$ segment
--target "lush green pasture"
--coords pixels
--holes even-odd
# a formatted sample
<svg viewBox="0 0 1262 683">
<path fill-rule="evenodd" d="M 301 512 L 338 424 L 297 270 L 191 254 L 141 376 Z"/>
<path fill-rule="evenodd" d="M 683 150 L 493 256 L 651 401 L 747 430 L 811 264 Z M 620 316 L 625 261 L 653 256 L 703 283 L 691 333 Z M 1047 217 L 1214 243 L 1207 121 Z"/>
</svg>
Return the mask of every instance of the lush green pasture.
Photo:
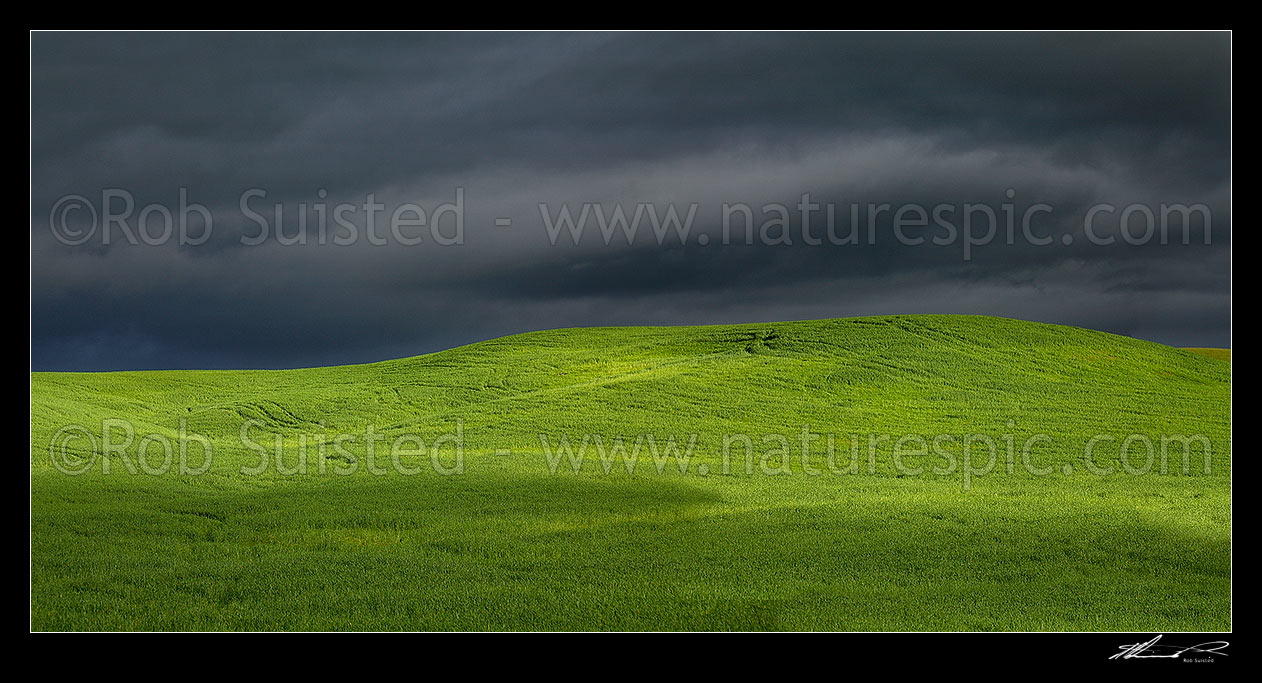
<svg viewBox="0 0 1262 683">
<path fill-rule="evenodd" d="M 523 334 L 413 358 L 364 365 L 296 370 L 31 374 L 31 616 L 33 629 L 475 629 L 1208 630 L 1230 628 L 1230 364 L 1174 348 L 1083 329 L 974 316 L 896 316 L 802 322 L 679 328 L 589 328 Z"/>
</svg>

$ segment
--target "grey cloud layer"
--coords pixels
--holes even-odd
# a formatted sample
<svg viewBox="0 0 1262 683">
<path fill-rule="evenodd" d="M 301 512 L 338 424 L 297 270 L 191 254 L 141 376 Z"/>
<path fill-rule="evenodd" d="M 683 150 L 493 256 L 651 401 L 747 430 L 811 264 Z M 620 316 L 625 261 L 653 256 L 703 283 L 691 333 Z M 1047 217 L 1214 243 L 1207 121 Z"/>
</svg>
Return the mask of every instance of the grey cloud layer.
<svg viewBox="0 0 1262 683">
<path fill-rule="evenodd" d="M 905 312 L 986 313 L 1089 326 L 1181 345 L 1228 345 L 1230 319 L 1230 41 L 1224 34 L 611 34 L 181 34 L 35 34 L 32 41 L 32 356 L 36 369 L 105 369 L 155 367 L 270 367 L 365 361 L 420 352 L 527 329 L 586 324 L 684 324 Z M 536 204 L 699 203 L 697 230 L 716 235 L 721 202 L 796 204 L 803 192 L 821 204 L 1003 202 L 1010 187 L 1019 207 L 1042 201 L 1056 207 L 1040 231 L 1078 236 L 1072 247 L 991 244 L 965 263 L 957 247 L 907 247 L 887 238 L 872 246 L 656 245 L 549 244 Z M 242 247 L 238 198 L 249 187 L 268 190 L 266 203 L 362 202 L 369 192 L 386 204 L 450 202 L 457 185 L 466 191 L 465 245 Z M 140 202 L 174 204 L 181 187 L 216 215 L 214 240 L 198 247 L 58 244 L 48 232 L 49 209 L 64 194 L 98 197 L 103 188 L 125 188 Z M 1081 212 L 1098 202 L 1202 202 L 1213 208 L 1213 244 L 1094 247 L 1081 238 Z M 493 218 L 508 215 L 514 228 L 494 228 Z"/>
</svg>

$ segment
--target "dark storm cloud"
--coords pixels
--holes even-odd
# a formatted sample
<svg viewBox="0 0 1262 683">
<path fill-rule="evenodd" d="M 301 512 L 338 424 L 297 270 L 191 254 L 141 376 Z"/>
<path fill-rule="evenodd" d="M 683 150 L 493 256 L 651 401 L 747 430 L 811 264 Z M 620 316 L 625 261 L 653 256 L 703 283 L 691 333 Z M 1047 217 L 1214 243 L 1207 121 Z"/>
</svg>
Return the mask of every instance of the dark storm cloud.
<svg viewBox="0 0 1262 683">
<path fill-rule="evenodd" d="M 412 354 L 501 334 L 567 325 L 716 323 L 903 312 L 985 313 L 1081 325 L 1183 345 L 1230 344 L 1230 38 L 1220 34 L 866 34 L 35 34 L 32 39 L 32 359 L 35 369 L 105 369 L 163 367 L 273 367 L 361 361 Z M 960 244 L 908 246 L 891 239 L 886 215 L 877 244 L 807 246 L 800 237 L 801 218 L 790 220 L 793 245 L 721 245 L 718 207 L 725 202 L 797 204 L 804 192 L 820 204 L 962 205 L 970 202 L 1054 205 L 1038 227 L 1053 245 L 991 243 L 964 259 Z M 416 202 L 428 208 L 453 200 L 456 186 L 465 190 L 465 245 L 241 245 L 252 227 L 237 205 L 247 188 L 267 190 L 259 206 L 282 204 L 292 225 L 298 203 Z M 213 238 L 203 245 L 59 244 L 49 230 L 50 210 L 70 193 L 96 200 L 111 187 L 128 191 L 138 202 L 176 206 L 181 188 L 215 215 Z M 537 205 L 576 208 L 586 202 L 701 206 L 693 230 L 715 238 L 710 246 L 646 240 L 605 246 L 593 224 L 580 246 L 548 240 Z M 1212 245 L 1193 229 L 1191 243 L 1095 246 L 1083 238 L 1082 214 L 1098 203 L 1202 203 L 1212 208 Z M 510 229 L 491 227 L 501 215 L 514 218 Z"/>
</svg>

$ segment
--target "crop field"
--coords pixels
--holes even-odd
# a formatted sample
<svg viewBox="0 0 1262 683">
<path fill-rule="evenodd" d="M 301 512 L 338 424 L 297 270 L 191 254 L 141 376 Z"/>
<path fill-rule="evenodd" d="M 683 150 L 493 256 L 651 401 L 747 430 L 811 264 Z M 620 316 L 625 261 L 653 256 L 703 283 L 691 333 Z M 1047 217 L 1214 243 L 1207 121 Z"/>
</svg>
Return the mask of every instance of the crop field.
<svg viewBox="0 0 1262 683">
<path fill-rule="evenodd" d="M 1090 330 L 989 317 L 915 315 L 718 326 L 561 329 L 510 336 L 427 355 L 362 365 L 289 370 L 31 373 L 31 627 L 36 630 L 1220 630 L 1231 628 L 1231 443 L 1229 354 L 1198 353 Z"/>
<path fill-rule="evenodd" d="M 1184 350 L 1216 359 L 1230 362 L 1230 349 L 1216 348 L 1188 348 Z"/>
</svg>

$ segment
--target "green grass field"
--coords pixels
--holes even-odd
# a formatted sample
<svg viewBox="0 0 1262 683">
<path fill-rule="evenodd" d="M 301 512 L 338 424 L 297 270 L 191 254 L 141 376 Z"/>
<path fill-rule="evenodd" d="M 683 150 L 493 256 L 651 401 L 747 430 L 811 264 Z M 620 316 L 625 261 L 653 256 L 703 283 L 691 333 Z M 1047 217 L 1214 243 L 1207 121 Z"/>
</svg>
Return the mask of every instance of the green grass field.
<svg viewBox="0 0 1262 683">
<path fill-rule="evenodd" d="M 566 329 L 517 335 L 423 356 L 364 365 L 280 371 L 185 371 L 31 374 L 31 617 L 33 630 L 195 629 L 444 630 L 1215 630 L 1230 628 L 1230 363 L 1161 345 L 1084 329 L 974 316 L 895 316 L 729 326 Z M 179 471 L 181 432 L 205 436 L 214 454 L 206 467 L 202 441 L 186 437 L 186 472 Z"/>
<path fill-rule="evenodd" d="M 1231 356 L 1230 349 L 1218 348 L 1187 348 L 1184 350 L 1194 353 L 1216 359 L 1230 362 Z"/>
</svg>

